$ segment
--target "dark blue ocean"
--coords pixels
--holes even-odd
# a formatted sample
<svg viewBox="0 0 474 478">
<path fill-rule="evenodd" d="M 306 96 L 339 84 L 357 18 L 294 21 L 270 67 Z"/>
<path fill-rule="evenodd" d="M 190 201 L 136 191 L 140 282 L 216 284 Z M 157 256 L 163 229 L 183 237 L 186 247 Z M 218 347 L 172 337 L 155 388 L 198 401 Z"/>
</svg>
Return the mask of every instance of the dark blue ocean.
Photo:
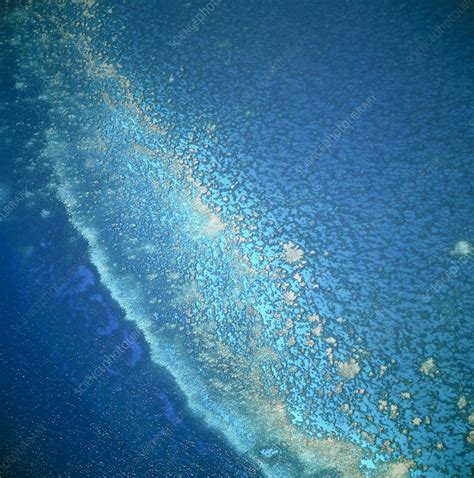
<svg viewBox="0 0 474 478">
<path fill-rule="evenodd" d="M 472 477 L 474 463 L 474 283 L 474 2 L 313 1 L 3 0 L 0 34 L 0 292 L 1 346 L 0 477 L 349 477 Z"/>
</svg>

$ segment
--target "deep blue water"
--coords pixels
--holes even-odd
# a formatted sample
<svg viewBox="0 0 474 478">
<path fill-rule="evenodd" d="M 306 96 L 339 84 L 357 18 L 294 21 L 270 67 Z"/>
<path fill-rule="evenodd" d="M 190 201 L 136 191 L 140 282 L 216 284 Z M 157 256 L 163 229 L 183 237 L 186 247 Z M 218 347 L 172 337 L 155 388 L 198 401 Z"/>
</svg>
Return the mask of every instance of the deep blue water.
<svg viewBox="0 0 474 478">
<path fill-rule="evenodd" d="M 0 166 L 2 367 L 1 476 L 289 476 L 470 477 L 474 461 L 472 365 L 474 204 L 473 134 L 474 30 L 472 2 L 306 2 L 213 2 L 198 2 L 84 1 L 6 2 L 2 32 L 2 157 Z"/>
</svg>

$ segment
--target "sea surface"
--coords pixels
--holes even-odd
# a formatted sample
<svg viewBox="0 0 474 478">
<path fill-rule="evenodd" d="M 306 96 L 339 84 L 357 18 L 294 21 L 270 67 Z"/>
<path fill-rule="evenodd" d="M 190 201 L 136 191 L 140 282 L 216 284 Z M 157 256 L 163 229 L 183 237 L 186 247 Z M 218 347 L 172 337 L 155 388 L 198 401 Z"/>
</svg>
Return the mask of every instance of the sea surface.
<svg viewBox="0 0 474 478">
<path fill-rule="evenodd" d="M 0 476 L 319 477 L 471 477 L 474 464 L 473 322 L 474 316 L 474 7 L 472 2 L 304 1 L 29 0 L 3 2 L 1 30 L 0 289 L 1 349 Z"/>
</svg>

